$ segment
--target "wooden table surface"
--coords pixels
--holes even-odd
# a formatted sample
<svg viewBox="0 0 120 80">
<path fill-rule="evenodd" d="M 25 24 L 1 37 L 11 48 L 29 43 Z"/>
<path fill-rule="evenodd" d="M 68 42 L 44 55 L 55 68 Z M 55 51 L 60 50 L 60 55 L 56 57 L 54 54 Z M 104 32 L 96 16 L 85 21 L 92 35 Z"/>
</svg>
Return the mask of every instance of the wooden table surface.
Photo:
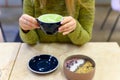
<svg viewBox="0 0 120 80">
<path fill-rule="evenodd" d="M 103 42 L 91 42 L 79 47 L 81 46 L 77 46 L 69 44 L 56 44 L 58 43 L 42 44 L 42 43 L 32 46 L 28 45 L 24 43 L 0 43 L 0 80 L 54 80 L 58 79 L 61 80 L 67 80 L 63 73 L 63 69 L 62 67 L 64 59 L 68 56 L 76 54 L 81 54 L 86 55 L 94 59 L 96 63 L 96 71 L 93 80 L 119 80 L 120 78 L 119 73 L 120 75 L 120 48 L 118 44 L 114 42 L 109 43 Z M 41 54 L 51 54 L 57 57 L 60 63 L 58 69 L 52 73 L 46 75 L 42 75 L 36 74 L 30 71 L 27 67 L 28 61 L 33 57 Z"/>
<path fill-rule="evenodd" d="M 58 44 L 54 43 L 48 44 L 38 44 L 34 46 L 31 46 L 24 43 L 22 43 L 19 53 L 14 66 L 9 80 L 59 80 L 67 80 L 63 73 L 63 69 L 62 67 L 64 59 L 68 56 L 76 54 L 81 54 L 86 55 L 94 59 L 96 63 L 96 70 L 95 75 L 93 79 L 94 80 L 120 80 L 120 75 L 119 77 L 120 71 L 120 48 L 117 43 L 113 42 L 111 43 L 99 42 L 94 43 L 90 42 L 92 43 L 88 43 L 80 47 L 78 46 L 67 44 Z M 36 74 L 30 71 L 27 67 L 28 61 L 34 56 L 39 55 L 41 54 L 51 54 L 57 57 L 60 63 L 58 69 L 52 73 L 46 75 L 42 75 Z"/>
<path fill-rule="evenodd" d="M 8 80 L 9 78 L 9 76 L 12 70 L 16 57 L 20 47 L 20 43 L 0 43 L 0 80 Z"/>
</svg>

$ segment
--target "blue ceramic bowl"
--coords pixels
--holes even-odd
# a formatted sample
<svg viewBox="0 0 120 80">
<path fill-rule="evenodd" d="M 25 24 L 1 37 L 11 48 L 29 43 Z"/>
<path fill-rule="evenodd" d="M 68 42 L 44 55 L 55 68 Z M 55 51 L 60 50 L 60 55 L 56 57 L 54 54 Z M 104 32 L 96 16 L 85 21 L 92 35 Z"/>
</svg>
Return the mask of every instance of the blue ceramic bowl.
<svg viewBox="0 0 120 80">
<path fill-rule="evenodd" d="M 43 54 L 41 55 L 39 55 L 34 57 L 29 60 L 28 65 L 28 69 L 35 73 L 42 74 L 50 73 L 51 72 L 55 71 L 58 67 L 58 62 L 57 58 L 51 55 Z"/>
<path fill-rule="evenodd" d="M 38 17 L 38 18 L 36 19 L 37 21 L 38 22 L 42 30 L 43 30 L 43 32 L 45 32 L 46 34 L 48 34 L 48 35 L 52 35 L 54 34 L 57 33 L 58 29 L 61 26 L 61 21 L 63 18 L 61 15 L 58 15 L 58 14 L 45 14 Z M 49 20 L 48 22 L 46 22 L 43 20 L 40 19 L 41 17 L 43 17 L 43 16 L 47 16 L 47 15 L 55 15 L 55 16 L 59 16 L 60 17 L 59 20 L 54 22 L 54 19 L 56 17 L 52 18 L 51 16 L 48 18 Z M 44 19 L 44 18 L 43 19 Z M 50 21 L 51 20 L 51 21 Z"/>
</svg>

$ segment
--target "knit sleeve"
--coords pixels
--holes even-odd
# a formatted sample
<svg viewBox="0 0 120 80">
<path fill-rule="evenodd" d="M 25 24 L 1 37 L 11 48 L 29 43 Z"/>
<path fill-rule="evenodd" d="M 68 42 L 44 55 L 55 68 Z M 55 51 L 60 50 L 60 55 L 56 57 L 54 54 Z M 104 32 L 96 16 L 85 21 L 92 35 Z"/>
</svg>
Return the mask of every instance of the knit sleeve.
<svg viewBox="0 0 120 80">
<path fill-rule="evenodd" d="M 92 30 L 94 21 L 95 9 L 95 1 L 93 0 L 81 0 L 82 4 L 81 3 L 80 8 L 78 18 L 76 21 L 77 25 L 76 24 L 76 29 L 72 32 L 69 34 L 68 35 L 72 42 L 77 45 L 82 45 L 89 41 L 90 41 L 90 40 L 92 36 Z"/>
<path fill-rule="evenodd" d="M 24 43 L 25 42 L 29 44 L 33 44 L 37 43 L 38 39 L 38 34 L 37 36 L 36 30 L 31 30 L 27 33 L 25 33 L 20 29 L 19 28 L 20 32 L 20 36 Z M 24 0 L 23 9 L 23 14 L 27 14 L 31 16 L 34 16 L 34 13 L 33 8 L 34 10 L 32 0 Z"/>
</svg>

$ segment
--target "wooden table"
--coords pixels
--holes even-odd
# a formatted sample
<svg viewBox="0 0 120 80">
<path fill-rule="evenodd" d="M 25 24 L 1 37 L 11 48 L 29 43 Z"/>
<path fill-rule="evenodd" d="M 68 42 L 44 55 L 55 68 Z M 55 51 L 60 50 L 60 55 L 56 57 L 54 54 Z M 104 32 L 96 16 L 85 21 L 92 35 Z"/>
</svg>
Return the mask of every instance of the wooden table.
<svg viewBox="0 0 120 80">
<path fill-rule="evenodd" d="M 68 56 L 75 54 L 83 54 L 89 56 L 95 60 L 96 64 L 96 70 L 95 75 L 93 79 L 94 80 L 119 80 L 120 78 L 119 73 L 120 75 L 120 48 L 117 43 L 113 43 L 115 42 L 111 43 L 88 43 L 81 47 L 68 44 L 54 44 L 56 43 L 48 44 L 39 44 L 34 46 L 30 46 L 24 43 L 22 44 L 17 58 L 11 74 L 9 80 L 59 80 L 67 80 L 64 75 L 62 67 L 64 59 Z M 30 59 L 34 56 L 38 55 L 40 54 L 51 54 L 55 56 L 59 59 L 60 64 L 58 69 L 54 72 L 50 74 L 44 75 L 40 75 L 33 73 L 29 70 L 28 70 L 27 66 L 29 59 Z"/>
<path fill-rule="evenodd" d="M 11 72 L 16 58 L 18 51 L 20 47 L 20 43 L 0 43 L 0 80 L 8 80 L 9 78 L 9 76 Z"/>
<path fill-rule="evenodd" d="M 96 70 L 95 75 L 93 79 L 94 80 L 119 80 L 120 78 L 119 73 L 120 75 L 120 48 L 118 44 L 114 42 L 109 43 L 103 42 L 91 42 L 81 46 L 81 47 L 69 44 L 58 44 L 54 43 L 48 44 L 42 44 L 42 43 L 32 46 L 28 45 L 24 43 L 20 44 L 14 44 L 11 48 L 12 43 L 8 43 L 2 44 L 0 42 L 0 59 L 0 63 L 3 63 L 2 66 L 3 66 L 2 68 L 7 68 L 6 71 L 5 70 L 3 74 L 2 72 L 2 77 L 0 80 L 59 80 L 67 80 L 63 73 L 63 69 L 62 67 L 64 59 L 68 56 L 75 54 L 81 54 L 86 55 L 94 59 L 96 63 Z M 36 74 L 30 71 L 27 67 L 28 61 L 34 56 L 39 55 L 41 54 L 51 54 L 57 57 L 60 63 L 58 69 L 52 73 L 51 74 L 43 75 Z M 4 65 L 3 61 L 7 63 L 6 64 L 4 67 Z M 6 59 L 6 54 L 9 57 L 7 58 Z M 5 50 L 10 49 L 7 51 Z M 16 45 L 16 49 L 15 47 Z M 20 50 L 19 48 L 20 46 Z M 2 54 L 3 52 L 3 56 Z M 12 59 L 11 57 L 12 55 Z M 1 50 L 2 49 L 4 50 Z M 1 68 L 1 65 L 0 67 Z M 6 76 L 8 77 L 5 77 Z"/>
</svg>

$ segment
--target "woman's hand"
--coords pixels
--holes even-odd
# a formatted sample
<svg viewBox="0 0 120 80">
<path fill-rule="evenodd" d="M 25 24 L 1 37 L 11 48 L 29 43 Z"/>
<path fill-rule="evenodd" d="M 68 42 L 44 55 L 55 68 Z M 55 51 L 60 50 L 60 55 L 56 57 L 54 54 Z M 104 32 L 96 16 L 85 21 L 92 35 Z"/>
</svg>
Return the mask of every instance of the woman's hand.
<svg viewBox="0 0 120 80">
<path fill-rule="evenodd" d="M 76 21 L 73 17 L 69 16 L 68 17 L 64 17 L 64 18 L 61 23 L 62 25 L 58 30 L 58 32 L 62 32 L 64 36 L 65 35 L 66 35 L 75 30 L 76 26 Z"/>
<path fill-rule="evenodd" d="M 19 19 L 19 24 L 21 28 L 25 31 L 28 31 L 33 29 L 40 28 L 39 25 L 34 17 L 30 16 L 26 14 L 23 14 Z"/>
</svg>

